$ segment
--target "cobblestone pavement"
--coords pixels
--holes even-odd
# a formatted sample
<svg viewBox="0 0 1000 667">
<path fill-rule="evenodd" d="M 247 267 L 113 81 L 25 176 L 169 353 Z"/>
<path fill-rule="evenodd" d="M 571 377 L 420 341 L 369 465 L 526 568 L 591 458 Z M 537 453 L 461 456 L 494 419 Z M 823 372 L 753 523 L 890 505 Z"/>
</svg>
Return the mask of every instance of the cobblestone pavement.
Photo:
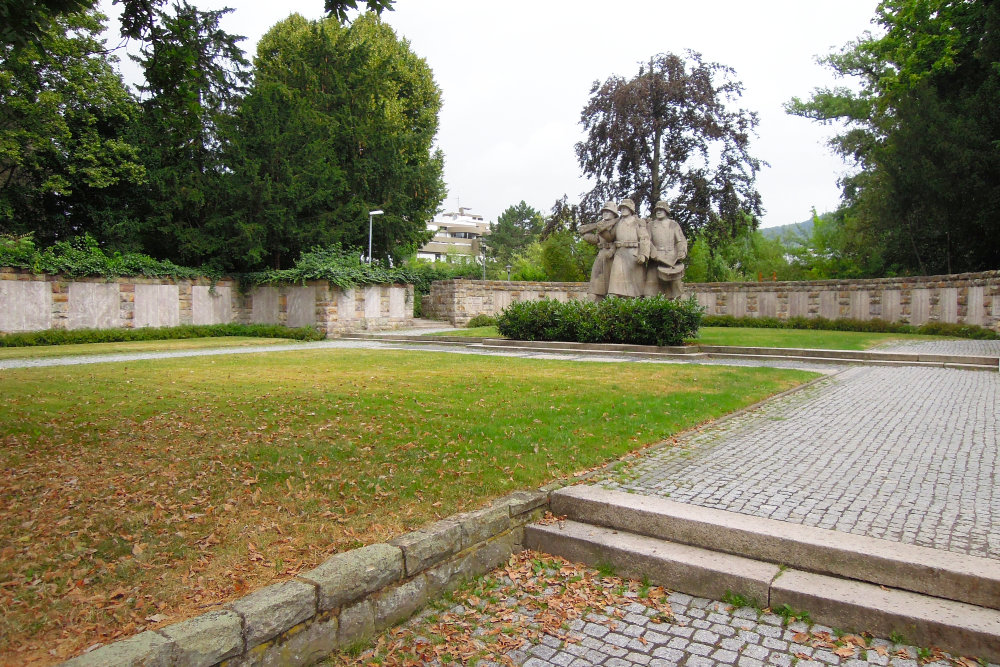
<svg viewBox="0 0 1000 667">
<path fill-rule="evenodd" d="M 894 343 L 872 349 L 881 352 L 892 352 L 940 354 L 978 355 L 987 356 L 1000 356 L 1000 340 L 941 340 L 933 341 Z"/>
<path fill-rule="evenodd" d="M 762 408 L 716 424 L 682 438 L 677 446 L 653 451 L 603 483 L 607 486 L 704 506 L 985 557 L 1000 559 L 1000 460 L 996 446 L 1000 435 L 1000 374 L 949 369 L 902 367 L 854 367 L 805 389 L 765 404 Z"/>
<path fill-rule="evenodd" d="M 487 667 L 518 665 L 525 667 L 585 667 L 595 665 L 610 667 L 708 667 L 731 665 L 739 667 L 857 667 L 868 665 L 887 667 L 916 667 L 924 661 L 931 666 L 980 667 L 970 659 L 961 659 L 930 647 L 919 647 L 864 635 L 847 634 L 812 622 L 802 613 L 784 609 L 784 616 L 749 606 L 735 607 L 730 603 L 695 597 L 616 578 L 551 556 L 529 552 L 513 557 L 509 565 L 458 592 L 451 601 L 426 610 L 401 627 L 384 634 L 374 646 L 356 658 L 336 654 L 326 665 L 443 665 L 461 663 Z M 533 567 L 526 577 L 523 563 Z"/>
</svg>

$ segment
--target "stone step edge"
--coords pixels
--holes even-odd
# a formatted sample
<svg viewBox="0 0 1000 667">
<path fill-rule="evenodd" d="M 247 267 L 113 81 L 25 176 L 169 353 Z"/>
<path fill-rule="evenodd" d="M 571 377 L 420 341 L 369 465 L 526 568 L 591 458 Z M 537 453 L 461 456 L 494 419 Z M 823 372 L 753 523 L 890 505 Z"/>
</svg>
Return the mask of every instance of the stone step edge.
<svg viewBox="0 0 1000 667">
<path fill-rule="evenodd" d="M 993 662 L 1000 660 L 1000 611 L 872 584 L 790 569 L 773 564 L 611 529 L 566 520 L 543 524 L 531 524 L 525 528 L 525 547 L 595 567 L 611 567 L 616 575 L 642 580 L 690 595 L 718 600 L 730 593 L 740 594 L 763 608 L 779 608 L 786 604 L 794 610 L 808 612 L 812 621 L 833 627 L 859 632 L 867 631 L 883 638 L 898 633 L 917 645 L 938 647 L 953 653 L 984 658 Z"/>
<path fill-rule="evenodd" d="M 605 527 L 783 565 L 810 572 L 847 578 L 1000 610 L 1000 561 L 843 532 L 682 503 L 656 496 L 649 496 L 608 489 L 595 485 L 576 485 L 553 491 L 550 501 L 553 514 Z"/>
<path fill-rule="evenodd" d="M 718 359 L 735 358 L 767 360 L 806 361 L 813 363 L 940 367 L 973 370 L 1000 370 L 1000 357 L 973 355 L 957 355 L 792 348 L 759 348 L 732 346 L 694 346 L 674 347 L 534 341 L 515 341 L 477 337 L 401 335 L 351 334 L 341 337 L 346 339 L 387 341 L 447 345 L 455 344 L 495 349 L 517 349 L 553 352 L 573 352 L 596 354 L 608 352 L 666 358 L 714 358 Z"/>
</svg>

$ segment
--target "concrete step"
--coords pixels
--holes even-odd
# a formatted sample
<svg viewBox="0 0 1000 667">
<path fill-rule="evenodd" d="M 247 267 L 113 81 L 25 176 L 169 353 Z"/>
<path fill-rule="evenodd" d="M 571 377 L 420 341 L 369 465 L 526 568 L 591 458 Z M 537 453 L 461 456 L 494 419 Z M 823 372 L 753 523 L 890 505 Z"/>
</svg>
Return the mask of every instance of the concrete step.
<svg viewBox="0 0 1000 667">
<path fill-rule="evenodd" d="M 675 502 L 668 499 L 605 489 L 595 485 L 579 485 L 560 489 L 551 495 L 551 509 L 555 515 L 600 526 L 791 567 L 810 572 L 847 578 L 1000 610 L 1000 561 L 819 528 Z"/>
<path fill-rule="evenodd" d="M 526 526 L 525 547 L 596 567 L 610 567 L 616 575 L 639 579 L 692 595 L 720 600 L 727 592 L 738 593 L 764 607 L 776 608 L 786 605 L 798 611 L 808 611 L 812 620 L 832 627 L 859 632 L 866 631 L 885 638 L 896 632 L 918 646 L 934 646 L 962 655 L 976 656 L 993 662 L 1000 661 L 1000 614 L 997 610 L 857 581 L 784 568 L 775 564 L 570 520 Z"/>
</svg>

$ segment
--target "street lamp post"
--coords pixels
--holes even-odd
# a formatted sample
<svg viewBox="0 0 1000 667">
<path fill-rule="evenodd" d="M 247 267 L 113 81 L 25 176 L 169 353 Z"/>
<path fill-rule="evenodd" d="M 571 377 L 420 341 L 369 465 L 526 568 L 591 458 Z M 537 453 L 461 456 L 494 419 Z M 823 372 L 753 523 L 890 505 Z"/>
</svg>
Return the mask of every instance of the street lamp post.
<svg viewBox="0 0 1000 667">
<path fill-rule="evenodd" d="M 372 225 L 373 217 L 377 215 L 383 215 L 384 211 L 380 209 L 378 210 L 374 210 L 369 212 L 369 232 L 368 255 L 368 263 L 371 264 L 373 259 L 372 254 Z"/>
</svg>

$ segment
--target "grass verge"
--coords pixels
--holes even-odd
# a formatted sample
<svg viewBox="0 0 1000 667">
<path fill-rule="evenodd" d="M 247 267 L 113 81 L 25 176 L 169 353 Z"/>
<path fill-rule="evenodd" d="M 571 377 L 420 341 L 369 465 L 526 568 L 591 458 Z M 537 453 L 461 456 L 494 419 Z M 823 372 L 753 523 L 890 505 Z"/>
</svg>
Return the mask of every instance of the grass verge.
<svg viewBox="0 0 1000 667">
<path fill-rule="evenodd" d="M 0 371 L 5 388 L 0 410 L 0 651 L 18 664 L 61 660 L 98 641 L 105 642 L 193 615 L 317 564 L 333 553 L 380 541 L 514 490 L 533 487 L 601 464 L 811 379 L 815 374 L 777 369 L 567 362 L 388 351 L 320 350 Z"/>
<path fill-rule="evenodd" d="M 73 344 L 25 347 L 0 347 L 0 360 L 11 359 L 60 357 L 65 356 L 80 356 L 173 351 L 286 344 L 297 342 L 286 338 L 219 337 L 169 340 Z"/>
<path fill-rule="evenodd" d="M 931 340 L 942 340 L 940 336 L 906 334 L 813 330 L 714 327 L 702 327 L 697 338 L 685 342 L 692 344 L 784 348 L 863 350 L 893 342 L 919 342 Z M 493 338 L 500 337 L 495 327 L 479 327 L 438 333 L 425 334 L 431 336 L 460 336 Z"/>
</svg>

